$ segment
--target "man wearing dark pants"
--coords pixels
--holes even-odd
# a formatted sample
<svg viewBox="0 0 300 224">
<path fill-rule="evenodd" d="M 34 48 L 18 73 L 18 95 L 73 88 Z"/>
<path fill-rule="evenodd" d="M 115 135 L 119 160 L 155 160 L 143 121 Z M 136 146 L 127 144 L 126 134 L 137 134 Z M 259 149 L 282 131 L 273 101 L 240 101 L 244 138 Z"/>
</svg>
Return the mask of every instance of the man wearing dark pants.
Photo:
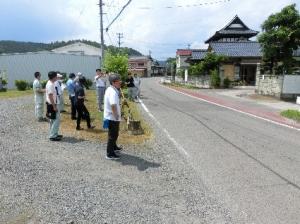
<svg viewBox="0 0 300 224">
<path fill-rule="evenodd" d="M 82 130 L 84 129 L 80 127 L 81 120 L 84 112 L 86 120 L 88 129 L 92 129 L 96 127 L 95 126 L 91 126 L 90 119 L 89 111 L 87 109 L 84 104 L 85 98 L 84 85 L 86 81 L 85 77 L 80 77 L 78 82 L 75 87 L 75 102 L 77 113 L 77 123 L 76 130 Z"/>
<path fill-rule="evenodd" d="M 72 120 L 76 120 L 76 114 L 75 97 L 75 83 L 74 78 L 75 80 L 75 75 L 74 73 L 70 73 L 69 78 L 66 84 L 67 85 L 67 89 L 68 91 L 69 97 L 71 104 L 71 118 Z"/>
<path fill-rule="evenodd" d="M 104 96 L 104 121 L 108 121 L 108 133 L 107 152 L 106 159 L 119 159 L 119 156 L 114 152 L 121 149 L 116 144 L 119 134 L 119 126 L 121 119 L 121 110 L 120 105 L 119 90 L 121 86 L 121 80 L 119 75 L 117 74 L 113 74 L 109 76 L 109 79 L 110 85 L 107 89 Z"/>
</svg>

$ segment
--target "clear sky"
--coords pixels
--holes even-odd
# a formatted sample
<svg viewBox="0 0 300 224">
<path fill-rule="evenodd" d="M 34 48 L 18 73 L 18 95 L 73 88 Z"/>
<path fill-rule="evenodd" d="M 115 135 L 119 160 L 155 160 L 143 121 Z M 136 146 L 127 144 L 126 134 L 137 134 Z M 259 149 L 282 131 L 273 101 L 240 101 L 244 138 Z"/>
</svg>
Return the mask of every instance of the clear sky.
<svg viewBox="0 0 300 224">
<path fill-rule="evenodd" d="M 122 46 L 132 47 L 144 54 L 150 54 L 157 59 L 164 59 L 175 56 L 176 48 L 187 48 L 188 44 L 192 48 L 206 48 L 203 42 L 217 31 L 222 28 L 237 14 L 249 28 L 259 31 L 262 23 L 270 14 L 278 12 L 286 5 L 296 3 L 299 11 L 300 0 L 178 0 L 133 0 L 118 19 L 104 35 L 106 44 L 117 46 L 117 33 L 123 33 Z M 0 0 L 1 17 L 0 22 L 0 40 L 30 41 L 47 43 L 53 41 L 57 41 L 77 39 L 85 39 L 100 42 L 99 8 L 98 6 L 99 0 Z M 128 0 L 104 0 L 104 27 L 106 28 Z"/>
</svg>

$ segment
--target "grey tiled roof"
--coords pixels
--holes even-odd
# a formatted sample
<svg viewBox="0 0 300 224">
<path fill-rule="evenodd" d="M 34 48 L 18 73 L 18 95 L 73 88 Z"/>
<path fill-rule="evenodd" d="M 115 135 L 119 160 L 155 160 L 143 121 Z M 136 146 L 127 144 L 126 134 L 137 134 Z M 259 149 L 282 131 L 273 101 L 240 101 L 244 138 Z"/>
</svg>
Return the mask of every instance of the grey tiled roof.
<svg viewBox="0 0 300 224">
<path fill-rule="evenodd" d="M 248 28 L 238 16 L 236 15 L 227 25 L 220 30 L 216 32 L 214 32 L 216 33 L 204 42 L 207 43 L 214 41 L 217 41 L 221 39 L 222 38 L 230 37 L 234 37 L 238 38 L 245 37 L 250 38 L 258 34 L 258 31 L 253 30 Z M 237 27 L 231 27 L 234 25 L 240 25 Z"/>
<path fill-rule="evenodd" d="M 211 46 L 213 52 L 220 55 L 224 55 L 230 57 L 261 57 L 262 55 L 260 44 L 257 42 L 252 41 L 249 41 L 245 42 L 211 42 L 210 44 L 210 48 Z"/>
<path fill-rule="evenodd" d="M 199 60 L 203 59 L 206 55 L 207 54 L 207 50 L 194 50 L 193 49 L 192 54 L 191 60 Z"/>
<path fill-rule="evenodd" d="M 251 34 L 255 35 L 259 32 L 250 29 L 248 30 L 223 30 L 217 31 L 217 33 L 222 34 Z"/>
</svg>

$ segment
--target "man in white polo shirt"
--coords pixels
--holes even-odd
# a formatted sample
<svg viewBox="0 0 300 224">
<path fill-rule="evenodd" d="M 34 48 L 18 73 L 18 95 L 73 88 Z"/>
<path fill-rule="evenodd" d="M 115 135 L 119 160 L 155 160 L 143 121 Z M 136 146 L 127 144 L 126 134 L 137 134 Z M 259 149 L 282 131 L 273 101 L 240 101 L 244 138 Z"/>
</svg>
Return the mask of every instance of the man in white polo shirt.
<svg viewBox="0 0 300 224">
<path fill-rule="evenodd" d="M 59 103 L 60 103 L 57 90 L 55 87 L 55 83 L 57 80 L 57 73 L 53 71 L 52 71 L 48 73 L 48 75 L 49 81 L 47 82 L 46 89 L 46 93 L 47 111 L 47 115 L 50 120 L 50 130 L 49 139 L 52 141 L 59 141 L 61 140 L 63 136 L 58 134 L 60 123 L 60 116 Z"/>
<path fill-rule="evenodd" d="M 95 84 L 96 82 L 96 91 L 97 97 L 98 109 L 99 111 L 103 111 L 102 104 L 103 106 L 103 102 L 106 86 L 106 78 L 104 74 L 102 73 L 101 69 L 96 69 Z"/>
<path fill-rule="evenodd" d="M 119 75 L 117 74 L 111 74 L 109 77 L 110 86 L 106 89 L 104 97 L 104 122 L 108 122 L 108 134 L 107 153 L 106 158 L 109 159 L 119 159 L 119 156 L 114 152 L 122 149 L 116 145 L 117 138 L 118 140 L 119 130 L 119 126 L 121 119 L 121 112 L 120 103 L 119 90 L 121 86 L 121 80 Z"/>
</svg>

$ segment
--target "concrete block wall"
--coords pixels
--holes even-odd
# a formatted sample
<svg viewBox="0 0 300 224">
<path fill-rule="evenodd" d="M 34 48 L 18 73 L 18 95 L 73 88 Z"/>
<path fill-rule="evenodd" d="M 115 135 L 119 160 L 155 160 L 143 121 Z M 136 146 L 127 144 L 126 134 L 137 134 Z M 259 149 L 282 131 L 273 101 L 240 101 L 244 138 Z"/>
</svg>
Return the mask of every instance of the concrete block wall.
<svg viewBox="0 0 300 224">
<path fill-rule="evenodd" d="M 274 96 L 279 98 L 281 97 L 283 82 L 283 76 L 277 76 L 266 74 L 262 74 L 258 76 L 257 75 L 255 92 L 259 94 L 264 95 Z"/>
</svg>

